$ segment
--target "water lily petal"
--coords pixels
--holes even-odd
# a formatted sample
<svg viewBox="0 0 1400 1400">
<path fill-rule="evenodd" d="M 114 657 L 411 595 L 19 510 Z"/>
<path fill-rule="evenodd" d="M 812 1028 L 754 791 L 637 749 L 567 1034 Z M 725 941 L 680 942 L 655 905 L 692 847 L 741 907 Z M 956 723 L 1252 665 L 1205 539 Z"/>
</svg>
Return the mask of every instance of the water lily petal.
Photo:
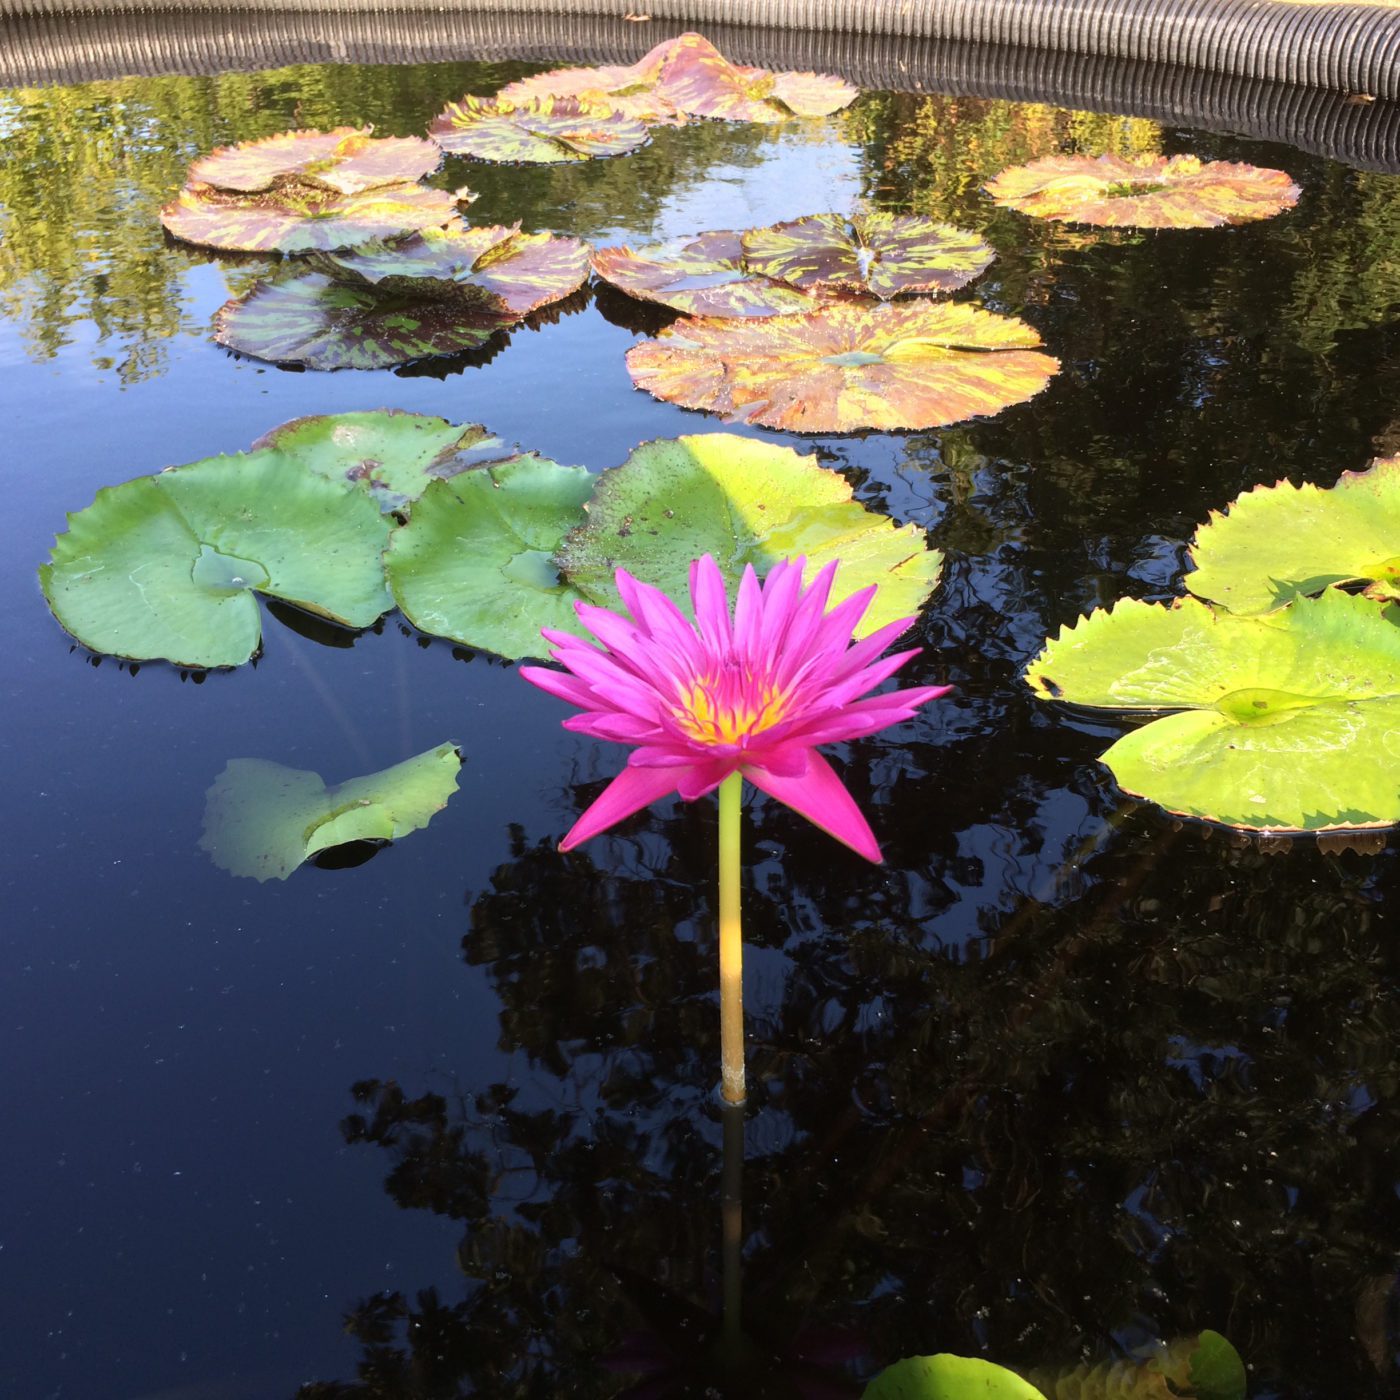
<svg viewBox="0 0 1400 1400">
<path fill-rule="evenodd" d="M 756 764 L 744 766 L 743 773 L 754 785 L 802 815 L 833 837 L 872 862 L 881 863 L 882 855 L 871 828 L 855 802 L 827 760 L 817 750 L 809 750 L 807 768 L 800 778 L 787 778 Z"/>
<path fill-rule="evenodd" d="M 568 851 L 626 818 L 677 788 L 678 770 L 637 767 L 629 764 L 585 811 L 559 844 L 560 851 Z"/>
</svg>

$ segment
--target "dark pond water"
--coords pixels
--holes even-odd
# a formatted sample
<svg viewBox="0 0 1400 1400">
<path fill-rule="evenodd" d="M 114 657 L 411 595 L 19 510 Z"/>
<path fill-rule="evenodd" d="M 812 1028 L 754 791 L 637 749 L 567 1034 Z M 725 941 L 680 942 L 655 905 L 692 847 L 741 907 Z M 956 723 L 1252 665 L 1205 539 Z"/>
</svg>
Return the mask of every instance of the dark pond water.
<svg viewBox="0 0 1400 1400">
<path fill-rule="evenodd" d="M 950 560 L 908 681 L 955 681 L 958 690 L 915 722 L 837 753 L 888 854 L 871 868 L 772 802 L 746 808 L 747 985 L 753 1107 L 746 1126 L 744 1299 L 754 1367 L 738 1382 L 707 1370 L 721 1285 L 712 804 L 663 803 L 567 858 L 554 845 L 622 756 L 559 729 L 563 709 L 502 665 L 417 636 L 395 617 L 348 645 L 270 619 L 259 663 L 202 680 L 157 664 L 127 669 L 76 650 L 46 612 L 34 574 L 65 518 L 103 485 L 247 444 L 294 415 L 386 406 L 476 422 L 563 462 L 614 466 L 640 440 L 720 427 L 631 390 L 622 357 L 647 318 L 603 293 L 515 336 L 488 364 L 388 373 L 292 374 L 227 356 L 206 338 L 210 314 L 257 270 L 166 245 L 155 216 L 196 153 L 245 136 L 369 119 L 383 132 L 414 133 L 450 98 L 493 90 L 522 68 L 460 64 L 397 69 L 313 68 L 0 93 L 0 378 L 10 522 L 4 558 L 6 773 L 0 1044 L 5 1086 L 0 1178 L 0 1395 L 128 1400 L 446 1396 L 843 1395 L 897 1356 L 945 1349 L 1053 1369 L 1214 1326 L 1240 1347 L 1259 1397 L 1394 1395 L 1400 1327 L 1400 866 L 1393 846 L 1261 845 L 1125 803 L 1095 760 L 1117 729 L 1037 705 L 1017 677 L 1044 637 L 1095 603 L 1176 592 L 1184 542 L 1206 514 L 1256 482 L 1332 480 L 1400 442 L 1400 177 L 1354 171 L 1289 149 L 1002 102 L 872 94 L 826 123 L 665 131 L 640 155 L 561 171 L 452 166 L 440 178 L 480 190 L 473 216 L 613 241 L 754 224 L 869 200 L 985 228 L 1001 258 L 965 295 L 1031 320 L 1065 367 L 1043 395 L 994 419 L 913 435 L 778 440 L 813 449 L 871 504 L 927 527 Z M 223 875 L 197 847 L 205 790 L 231 756 L 258 756 L 341 780 L 447 741 L 466 754 L 460 793 L 428 828 L 360 865 L 260 884 Z M 1304 191 L 1294 214 L 1236 231 L 1087 237 L 992 209 L 979 184 L 1002 165 L 1055 150 L 1183 150 L 1286 167 Z"/>
</svg>

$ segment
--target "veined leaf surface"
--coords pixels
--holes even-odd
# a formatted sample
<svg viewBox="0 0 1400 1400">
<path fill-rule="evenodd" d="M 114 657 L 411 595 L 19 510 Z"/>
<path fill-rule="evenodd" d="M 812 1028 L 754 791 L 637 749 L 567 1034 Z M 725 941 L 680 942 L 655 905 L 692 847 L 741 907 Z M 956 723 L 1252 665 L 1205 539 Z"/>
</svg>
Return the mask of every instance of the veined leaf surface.
<svg viewBox="0 0 1400 1400">
<path fill-rule="evenodd" d="M 418 137 L 373 138 L 370 128 L 339 127 L 332 131 L 296 130 L 216 149 L 193 163 L 186 178 L 190 184 L 206 184 L 222 190 L 250 193 L 267 190 L 290 177 L 345 195 L 382 185 L 417 181 L 438 168 L 442 153 L 435 144 Z"/>
<path fill-rule="evenodd" d="M 486 161 L 517 163 L 559 163 L 626 154 L 644 145 L 649 138 L 645 124 L 610 107 L 570 97 L 529 99 L 519 102 L 466 96 L 459 102 L 450 104 L 429 126 L 427 134 L 447 152 Z"/>
</svg>

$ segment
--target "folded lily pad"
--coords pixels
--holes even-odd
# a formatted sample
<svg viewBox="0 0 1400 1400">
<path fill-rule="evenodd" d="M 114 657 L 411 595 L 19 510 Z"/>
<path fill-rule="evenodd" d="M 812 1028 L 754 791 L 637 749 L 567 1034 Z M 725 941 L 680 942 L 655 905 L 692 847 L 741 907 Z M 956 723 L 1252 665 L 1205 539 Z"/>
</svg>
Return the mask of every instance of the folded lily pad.
<svg viewBox="0 0 1400 1400">
<path fill-rule="evenodd" d="M 848 216 L 833 213 L 813 215 L 747 232 L 741 237 L 744 266 L 752 272 L 804 289 L 831 288 L 887 299 L 906 293 L 954 291 L 980 275 L 996 257 L 994 251 L 975 234 L 920 215 L 899 215 L 879 211 Z"/>
<path fill-rule="evenodd" d="M 1120 738 L 1102 757 L 1123 789 L 1180 814 L 1249 829 L 1308 831 L 1386 826 L 1400 822 L 1400 613 L 1331 588 L 1316 598 L 1299 598 L 1281 611 L 1251 617 L 1215 610 L 1190 597 L 1170 606 L 1127 600 L 1063 630 L 1028 668 L 1025 678 L 1038 697 L 1125 711 L 1179 710 Z"/>
<path fill-rule="evenodd" d="M 1028 324 L 966 305 L 917 303 L 882 305 L 833 304 L 810 314 L 741 321 L 708 318 L 682 321 L 628 351 L 627 366 L 635 385 L 666 401 L 721 413 L 734 420 L 794 431 L 833 433 L 866 429 L 894 430 L 931 427 L 998 412 L 1039 392 L 1059 368 L 1059 361 L 1037 350 L 1040 338 Z"/>
<path fill-rule="evenodd" d="M 428 135 L 447 152 L 486 161 L 520 163 L 559 163 L 626 154 L 646 144 L 650 137 L 645 124 L 612 108 L 575 98 L 537 98 L 518 102 L 469 96 L 449 105 L 429 126 Z"/>
<path fill-rule="evenodd" d="M 425 826 L 456 792 L 462 757 L 451 743 L 446 744 L 373 774 L 329 786 L 315 773 L 253 758 L 232 759 L 207 792 L 201 845 L 218 867 L 234 875 L 263 881 L 288 878 L 297 867 L 320 852 L 353 841 L 393 841 Z"/>
<path fill-rule="evenodd" d="M 543 656 L 542 626 L 571 631 L 578 628 L 573 604 L 583 595 L 562 578 L 552 556 L 567 532 L 583 520 L 583 506 L 591 494 L 595 478 L 585 468 L 564 466 L 532 454 L 431 483 L 416 503 L 408 523 L 395 531 L 384 565 L 395 600 L 408 618 L 421 630 L 511 658 Z"/>
<path fill-rule="evenodd" d="M 416 296 L 464 295 L 484 309 L 522 318 L 538 307 L 575 293 L 588 276 L 590 247 L 581 240 L 544 233 L 522 233 L 518 224 L 511 226 L 464 227 L 444 230 L 433 229 L 393 245 L 368 247 L 350 253 L 323 257 L 316 265 L 339 280 L 366 283 L 383 292 Z"/>
<path fill-rule="evenodd" d="M 240 353 L 272 362 L 299 364 L 315 369 L 381 369 L 421 358 L 476 350 L 519 320 L 484 290 L 468 289 L 475 297 L 400 295 L 338 280 L 318 272 L 305 272 L 278 280 L 260 282 L 244 297 L 230 300 L 215 314 L 214 337 L 217 342 Z"/>
<path fill-rule="evenodd" d="M 261 623 L 255 593 L 263 593 L 352 628 L 368 627 L 393 605 L 385 586 L 381 558 L 391 527 L 367 494 L 317 476 L 272 450 L 206 460 L 100 490 L 91 506 L 69 516 L 69 530 L 56 540 L 50 562 L 38 570 L 43 590 L 58 621 L 89 649 L 134 660 L 166 659 L 180 665 L 204 668 L 236 666 L 249 659 L 260 645 Z"/>
<path fill-rule="evenodd" d="M 744 318 L 808 312 L 834 298 L 823 294 L 812 295 L 788 284 L 751 272 L 745 267 L 739 232 L 714 231 L 635 249 L 624 245 L 594 251 L 592 265 L 596 274 L 628 295 L 662 304 L 691 316 Z"/>
<path fill-rule="evenodd" d="M 1168 157 L 1107 154 L 1100 156 L 1049 156 L 1001 172 L 984 187 L 996 203 L 1039 218 L 1094 225 L 1147 228 L 1199 228 L 1242 223 L 1270 217 L 1294 205 L 1300 193 L 1286 172 L 1236 162 L 1203 162 L 1191 154 Z"/>
<path fill-rule="evenodd" d="M 376 240 L 402 236 L 456 222 L 458 204 L 471 197 L 468 191 L 449 192 L 409 183 L 383 185 L 345 195 L 294 180 L 261 193 L 245 194 L 223 191 L 204 184 L 187 185 L 161 212 L 161 222 L 173 236 L 194 244 L 229 251 L 299 253 L 350 248 Z"/>
<path fill-rule="evenodd" d="M 926 534 L 913 525 L 897 527 L 888 517 L 870 512 L 854 500 L 846 479 L 794 450 L 719 432 L 644 443 L 621 466 L 600 475 L 583 524 L 570 533 L 555 556 L 570 584 L 596 602 L 615 607 L 620 601 L 613 579 L 617 566 L 675 596 L 686 596 L 691 561 L 706 553 L 715 557 L 733 590 L 750 563 L 761 577 L 780 559 L 806 556 L 808 578 L 834 558 L 841 561 L 832 602 L 875 583 L 881 587 L 857 632 L 862 636 L 895 619 L 916 614 L 938 583 L 943 555 L 926 547 Z"/>
<path fill-rule="evenodd" d="M 1199 530 L 1189 552 L 1197 570 L 1185 578 L 1187 588 L 1199 597 L 1214 600 L 1234 612 L 1264 612 L 1337 583 L 1365 582 L 1368 597 L 1400 600 L 1400 456 L 1377 460 L 1368 471 L 1345 473 L 1330 490 L 1307 484 L 1296 488 L 1286 481 L 1244 493 Z"/>
<path fill-rule="evenodd" d="M 345 195 L 382 185 L 417 181 L 436 169 L 442 158 L 438 146 L 419 137 L 373 138 L 370 128 L 339 127 L 332 131 L 296 130 L 216 149 L 191 165 L 187 182 L 207 185 L 223 190 L 249 193 L 267 190 L 290 177 Z"/>
<path fill-rule="evenodd" d="M 432 481 L 449 478 L 479 466 L 508 464 L 536 454 L 524 454 L 477 424 L 455 425 L 443 419 L 391 409 L 301 417 L 271 430 L 253 445 L 253 450 L 273 449 L 310 471 L 338 482 L 351 482 L 370 492 L 384 510 L 396 510 L 417 499 Z"/>
<path fill-rule="evenodd" d="M 663 55 L 657 86 L 662 96 L 683 115 L 746 122 L 775 122 L 795 115 L 813 117 L 829 115 L 851 104 L 859 90 L 838 77 L 805 72 L 776 72 L 732 63 L 699 34 L 687 33 L 669 42 L 669 47 Z"/>
</svg>

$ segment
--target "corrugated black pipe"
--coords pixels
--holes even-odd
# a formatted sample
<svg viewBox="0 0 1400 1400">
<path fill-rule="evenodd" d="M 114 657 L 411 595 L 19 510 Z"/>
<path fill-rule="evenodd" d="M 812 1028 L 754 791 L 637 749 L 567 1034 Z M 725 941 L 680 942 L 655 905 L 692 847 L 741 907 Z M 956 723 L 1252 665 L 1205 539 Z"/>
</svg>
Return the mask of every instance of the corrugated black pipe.
<svg viewBox="0 0 1400 1400">
<path fill-rule="evenodd" d="M 654 19 L 705 29 L 725 24 L 767 29 L 943 40 L 1144 62 L 1400 101 L 1400 9 L 1380 3 L 1349 3 L 1345 0 L 581 0 L 514 0 L 509 15 L 554 14 L 622 18 L 640 8 Z M 148 0 L 126 7 L 101 0 L 0 0 L 0 15 L 28 16 L 149 11 L 178 15 L 219 8 L 219 0 Z M 244 8 L 275 14 L 327 8 L 344 12 L 404 8 L 371 0 L 253 0 Z M 468 12 L 493 9 L 490 0 L 457 0 L 453 8 Z"/>
</svg>

